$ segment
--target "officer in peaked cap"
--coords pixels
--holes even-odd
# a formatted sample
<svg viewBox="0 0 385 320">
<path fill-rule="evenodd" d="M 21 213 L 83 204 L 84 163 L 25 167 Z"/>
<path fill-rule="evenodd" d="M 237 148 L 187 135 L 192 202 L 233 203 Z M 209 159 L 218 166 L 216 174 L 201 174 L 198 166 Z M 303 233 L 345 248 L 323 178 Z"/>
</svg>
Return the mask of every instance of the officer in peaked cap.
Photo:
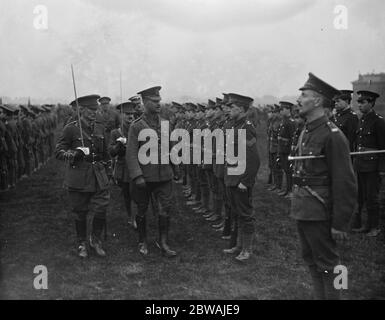
<svg viewBox="0 0 385 320">
<path fill-rule="evenodd" d="M 102 256 L 106 255 L 101 242 L 101 235 L 106 223 L 106 214 L 110 199 L 109 188 L 109 180 L 106 173 L 105 164 L 109 160 L 106 142 L 105 128 L 102 123 L 96 121 L 96 114 L 98 107 L 98 103 L 99 95 L 94 94 L 77 98 L 78 102 L 83 108 L 81 113 L 80 126 L 78 121 L 71 122 L 65 126 L 56 146 L 55 154 L 56 158 L 65 162 L 66 171 L 64 184 L 68 190 L 69 200 L 75 220 L 76 232 L 78 240 L 78 255 L 83 258 L 88 257 L 88 251 L 86 243 L 87 229 L 87 214 L 89 210 L 89 205 L 93 202 L 94 215 L 90 243 L 90 247 L 94 249 L 97 255 Z"/>
<path fill-rule="evenodd" d="M 359 207 L 352 226 L 354 231 L 365 232 L 369 236 L 374 237 L 380 234 L 379 219 L 379 201 L 380 177 L 385 174 L 385 158 L 384 154 L 367 154 L 369 155 L 355 156 L 354 163 L 358 175 L 359 197 Z M 371 91 L 363 90 L 357 92 L 358 96 L 358 106 L 362 116 L 359 122 L 356 143 L 356 151 L 361 152 L 367 152 L 385 149 L 385 122 L 383 118 L 375 112 L 374 107 L 379 94 Z M 366 205 L 367 213 L 367 220 L 365 226 L 361 226 L 361 212 L 364 205 Z"/>
<path fill-rule="evenodd" d="M 235 154 L 239 154 L 239 143 L 245 143 L 246 153 L 246 159 L 239 159 L 238 164 L 225 163 L 224 176 L 224 182 L 226 187 L 228 187 L 231 206 L 231 210 L 235 217 L 234 226 L 232 236 L 237 238 L 236 245 L 233 247 L 224 251 L 226 253 L 238 253 L 236 259 L 240 261 L 246 261 L 252 256 L 252 244 L 254 239 L 255 233 L 252 199 L 252 191 L 260 163 L 257 147 L 257 135 L 256 130 L 252 123 L 247 119 L 247 112 L 253 101 L 251 97 L 233 93 L 229 93 L 230 116 L 233 120 L 232 128 L 234 131 L 234 150 Z M 246 130 L 246 139 L 238 142 L 238 136 L 241 129 Z M 241 164 L 244 165 L 242 172 L 229 172 Z"/>
<path fill-rule="evenodd" d="M 130 181 L 132 181 L 132 198 L 136 202 L 138 210 L 136 218 L 137 229 L 139 238 L 139 252 L 144 255 L 148 255 L 146 214 L 152 194 L 161 205 L 162 210 L 158 211 L 159 235 L 159 246 L 163 254 L 167 257 L 172 257 L 176 256 L 176 252 L 170 249 L 168 242 L 168 234 L 170 227 L 171 214 L 175 211 L 172 188 L 172 181 L 173 177 L 177 178 L 177 174 L 171 164 L 165 164 L 151 163 L 144 165 L 138 156 L 139 150 L 144 143 L 138 139 L 140 132 L 144 129 L 152 129 L 158 134 L 158 148 L 155 150 L 160 150 L 161 141 L 160 137 L 165 135 L 161 133 L 161 121 L 164 121 L 160 117 L 160 104 L 161 98 L 160 93 L 161 87 L 157 86 L 138 92 L 144 103 L 144 115 L 132 123 L 129 130 L 126 151 L 126 159 Z"/>
<path fill-rule="evenodd" d="M 355 143 L 359 120 L 357 115 L 351 108 L 350 104 L 352 99 L 352 95 L 353 91 L 351 90 L 341 90 L 333 99 L 335 103 L 335 108 L 336 112 L 333 120 L 339 128 L 345 135 L 349 142 L 350 150 L 353 151 L 354 145 Z"/>
<path fill-rule="evenodd" d="M 335 240 L 346 240 L 349 221 L 356 204 L 357 188 L 356 181 L 350 157 L 348 142 L 339 128 L 326 117 L 323 109 L 329 107 L 333 98 L 339 91 L 310 72 L 306 84 L 299 89 L 302 93 L 298 99 L 299 113 L 308 120 L 300 135 L 296 149 L 295 156 L 324 155 L 324 158 L 318 159 L 298 160 L 294 162 L 293 193 L 291 200 L 291 217 L 296 220 L 302 251 L 303 258 L 309 269 L 313 282 L 315 299 L 339 299 L 339 292 L 334 286 L 334 269 L 340 262 Z"/>
</svg>

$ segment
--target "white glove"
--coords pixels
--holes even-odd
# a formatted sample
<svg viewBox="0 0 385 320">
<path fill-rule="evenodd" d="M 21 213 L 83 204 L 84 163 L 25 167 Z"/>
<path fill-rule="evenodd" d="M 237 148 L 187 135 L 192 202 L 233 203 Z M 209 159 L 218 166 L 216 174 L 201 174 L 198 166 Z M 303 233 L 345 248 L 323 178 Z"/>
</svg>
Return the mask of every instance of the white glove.
<svg viewBox="0 0 385 320">
<path fill-rule="evenodd" d="M 89 155 L 89 148 L 87 147 L 78 147 L 75 149 L 81 150 L 86 156 Z"/>
<path fill-rule="evenodd" d="M 121 142 L 124 146 L 127 142 L 127 139 L 124 137 L 120 137 L 115 140 L 119 142 Z"/>
</svg>

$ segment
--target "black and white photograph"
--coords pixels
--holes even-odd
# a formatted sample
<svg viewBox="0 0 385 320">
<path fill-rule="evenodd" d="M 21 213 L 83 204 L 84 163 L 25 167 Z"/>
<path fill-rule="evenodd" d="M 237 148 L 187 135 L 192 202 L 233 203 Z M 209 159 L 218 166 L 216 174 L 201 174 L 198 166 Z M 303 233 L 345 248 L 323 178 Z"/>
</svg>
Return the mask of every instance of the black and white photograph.
<svg viewBox="0 0 385 320">
<path fill-rule="evenodd" d="M 0 0 L 0 14 L 0 300 L 139 300 L 143 303 L 132 307 L 144 318 L 226 317 L 233 318 L 246 315 L 245 300 L 385 300 L 385 1 L 374 0 Z"/>
</svg>

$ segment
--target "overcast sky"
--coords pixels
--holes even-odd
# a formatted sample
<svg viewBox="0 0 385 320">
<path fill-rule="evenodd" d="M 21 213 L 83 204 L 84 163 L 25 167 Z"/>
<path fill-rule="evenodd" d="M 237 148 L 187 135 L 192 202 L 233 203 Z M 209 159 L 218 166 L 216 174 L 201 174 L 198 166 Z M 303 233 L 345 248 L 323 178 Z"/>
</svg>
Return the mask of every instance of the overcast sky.
<svg viewBox="0 0 385 320">
<path fill-rule="evenodd" d="M 166 0 L 0 0 L 0 63 L 1 69 L 0 96 L 31 96 L 32 100 L 47 97 L 68 102 L 74 99 L 70 65 L 74 64 L 78 95 L 95 93 L 113 97 L 115 101 L 120 98 L 119 75 L 122 71 L 123 95 L 124 101 L 138 91 L 154 85 L 161 85 L 164 100 L 201 100 L 231 91 L 256 97 L 266 95 L 281 96 L 298 94 L 298 88 L 306 81 L 308 72 L 312 72 L 340 89 L 351 88 L 351 81 L 357 78 L 359 73 L 385 71 L 385 2 L 380 0 Z M 34 26 L 34 7 L 39 4 L 46 5 L 48 12 L 48 30 L 37 30 Z M 348 30 L 334 29 L 335 5 L 345 5 L 348 10 Z"/>
</svg>

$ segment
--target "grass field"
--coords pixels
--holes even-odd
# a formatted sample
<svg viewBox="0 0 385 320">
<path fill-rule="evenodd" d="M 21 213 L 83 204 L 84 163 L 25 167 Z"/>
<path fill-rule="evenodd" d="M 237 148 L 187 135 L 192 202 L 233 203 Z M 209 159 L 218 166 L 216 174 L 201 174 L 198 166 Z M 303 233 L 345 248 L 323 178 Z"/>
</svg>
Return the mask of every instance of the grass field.
<svg viewBox="0 0 385 320">
<path fill-rule="evenodd" d="M 62 188 L 63 165 L 55 160 L 51 160 L 46 167 L 27 180 L 21 181 L 15 190 L 2 194 L 0 202 L 1 225 L 0 229 L 2 277 L 0 294 L 2 299 L 311 299 L 311 282 L 301 258 L 295 224 L 288 216 L 288 201 L 266 190 L 265 182 L 267 174 L 266 163 L 262 165 L 254 191 L 254 201 L 257 233 L 253 260 L 246 264 L 239 264 L 232 258 L 221 253 L 227 245 L 200 215 L 195 214 L 184 202 L 180 186 L 176 185 L 176 200 L 179 214 L 173 218 L 170 246 L 179 252 L 178 258 L 170 260 L 162 257 L 154 243 L 157 236 L 156 220 L 150 213 L 150 254 L 144 258 L 137 253 L 136 234 L 127 224 L 119 191 L 115 186 L 112 191 L 112 199 L 108 217 L 108 240 L 105 247 L 109 255 L 103 259 L 93 256 L 82 262 L 76 255 L 74 222 L 70 220 L 66 194 Z M 385 245 L 378 239 L 369 239 L 362 235 L 352 235 L 350 241 L 340 247 L 342 262 L 349 269 L 349 289 L 343 292 L 343 299 L 385 299 Z M 48 290 L 33 289 L 33 270 L 36 265 L 45 265 L 48 270 Z M 260 130 L 260 155 L 265 159 L 263 131 Z"/>
</svg>

